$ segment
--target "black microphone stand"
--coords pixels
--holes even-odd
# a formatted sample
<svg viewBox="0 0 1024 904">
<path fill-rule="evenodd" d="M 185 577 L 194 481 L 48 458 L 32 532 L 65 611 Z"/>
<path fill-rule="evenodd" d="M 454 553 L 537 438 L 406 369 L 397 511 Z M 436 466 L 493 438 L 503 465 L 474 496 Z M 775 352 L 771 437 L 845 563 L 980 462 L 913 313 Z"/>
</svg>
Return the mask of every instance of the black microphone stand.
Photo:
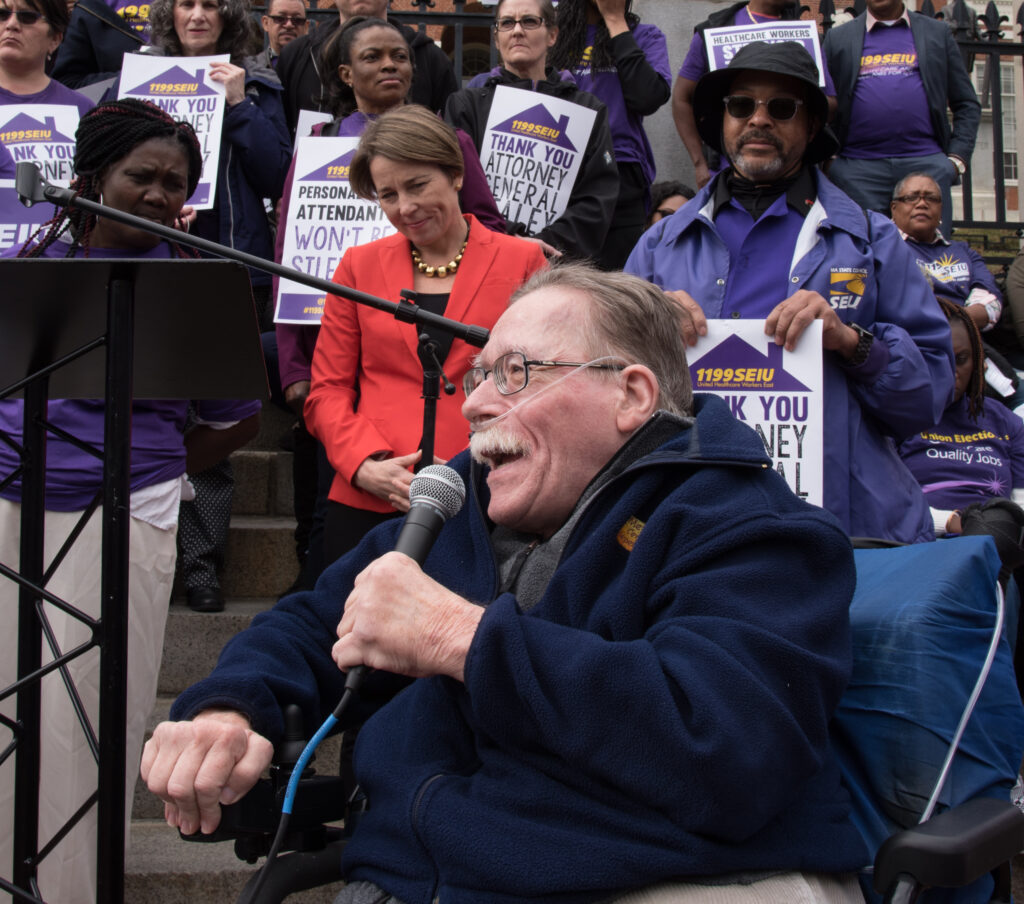
<svg viewBox="0 0 1024 904">
<path fill-rule="evenodd" d="M 484 347 L 489 335 L 485 328 L 453 320 L 421 308 L 407 297 L 415 295 L 410 291 L 404 292 L 401 302 L 392 302 L 331 281 L 310 276 L 292 268 L 159 224 L 81 197 L 74 191 L 47 183 L 34 163 L 24 161 L 17 164 L 15 188 L 23 204 L 28 208 L 37 203 L 52 203 L 57 206 L 77 208 L 159 236 L 167 240 L 224 258 L 241 262 L 247 266 L 282 278 L 291 280 L 329 294 L 334 294 L 393 315 L 399 321 L 437 328 L 476 347 Z"/>
<path fill-rule="evenodd" d="M 456 390 L 444 374 L 436 355 L 436 345 L 425 344 L 423 327 L 434 327 L 473 346 L 483 348 L 490 334 L 485 328 L 450 319 L 419 307 L 412 290 L 403 290 L 400 302 L 392 302 L 331 281 L 310 276 L 292 268 L 159 224 L 81 197 L 73 191 L 47 182 L 32 162 L 20 162 L 16 169 L 15 189 L 25 207 L 48 202 L 59 206 L 77 208 L 119 222 L 216 256 L 241 262 L 249 267 L 363 304 L 392 315 L 398 321 L 415 324 L 418 328 L 420 347 L 426 351 L 420 357 L 424 369 L 423 396 L 424 404 L 421 455 L 415 471 L 433 463 L 438 382 L 443 381 L 446 394 L 451 395 Z"/>
</svg>

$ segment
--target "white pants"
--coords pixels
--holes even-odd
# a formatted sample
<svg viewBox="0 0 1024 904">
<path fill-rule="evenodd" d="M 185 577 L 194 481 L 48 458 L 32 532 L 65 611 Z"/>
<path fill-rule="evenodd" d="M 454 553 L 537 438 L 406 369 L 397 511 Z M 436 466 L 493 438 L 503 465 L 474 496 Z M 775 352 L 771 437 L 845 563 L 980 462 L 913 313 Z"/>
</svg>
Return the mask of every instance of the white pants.
<svg viewBox="0 0 1024 904">
<path fill-rule="evenodd" d="M 669 882 L 636 891 L 614 900 L 611 904 L 784 904 L 864 904 L 864 899 L 855 874 L 826 874 L 787 872 L 748 884 L 717 885 L 713 886 L 682 882 Z"/>
<path fill-rule="evenodd" d="M 133 518 L 130 525 L 126 778 L 126 832 L 147 720 L 155 699 L 167 613 L 176 559 L 176 529 L 161 529 Z M 58 671 L 42 680 L 39 847 L 43 847 L 97 787 L 97 768 Z M 94 904 L 96 876 L 96 809 L 95 805 L 39 866 L 40 891 L 48 904 Z M 97 509 L 46 588 L 92 617 L 100 616 L 101 546 L 101 516 Z M 18 586 L 0 576 L 0 688 L 8 686 L 17 676 Z M 12 878 L 14 755 L 0 767 L 0 876 Z M 98 731 L 99 695 L 99 651 L 96 647 L 67 665 L 94 730 Z M 16 570 L 19 563 L 20 505 L 0 499 L 0 562 Z M 62 653 L 90 639 L 90 629 L 48 604 L 43 604 Z M 77 521 L 81 513 L 46 512 L 44 568 L 48 565 Z M 8 729 L 0 726 L 0 751 L 7 746 L 12 735 Z M 11 698 L 2 703 L 4 715 L 15 716 L 15 702 Z M 42 664 L 53 660 L 44 638 Z M 11 900 L 0 891 L 0 901 Z"/>
</svg>

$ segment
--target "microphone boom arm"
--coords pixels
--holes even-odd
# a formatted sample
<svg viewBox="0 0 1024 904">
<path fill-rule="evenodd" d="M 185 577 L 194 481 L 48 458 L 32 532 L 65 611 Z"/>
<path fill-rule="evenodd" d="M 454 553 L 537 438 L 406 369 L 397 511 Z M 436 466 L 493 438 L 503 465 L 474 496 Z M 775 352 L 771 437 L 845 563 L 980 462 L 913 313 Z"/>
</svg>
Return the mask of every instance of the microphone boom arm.
<svg viewBox="0 0 1024 904">
<path fill-rule="evenodd" d="M 432 326 L 481 349 L 486 344 L 489 334 L 485 328 L 460 322 L 426 310 L 405 299 L 397 303 L 365 293 L 331 281 L 310 276 L 292 268 L 264 259 L 110 207 L 81 197 L 71 190 L 48 184 L 34 163 L 24 161 L 17 164 L 15 188 L 22 202 L 26 207 L 49 202 L 61 207 L 77 208 L 159 236 L 164 239 L 221 257 L 242 263 L 249 267 L 299 283 L 326 293 L 338 295 L 390 314 L 400 321 Z"/>
</svg>

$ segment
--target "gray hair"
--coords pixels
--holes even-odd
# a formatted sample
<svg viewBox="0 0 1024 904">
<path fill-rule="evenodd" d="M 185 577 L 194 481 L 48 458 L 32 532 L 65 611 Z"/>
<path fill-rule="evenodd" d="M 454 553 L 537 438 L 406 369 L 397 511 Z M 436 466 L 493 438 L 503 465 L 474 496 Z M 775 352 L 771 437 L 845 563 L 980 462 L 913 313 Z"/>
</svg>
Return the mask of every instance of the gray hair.
<svg viewBox="0 0 1024 904">
<path fill-rule="evenodd" d="M 891 198 L 893 200 L 902 195 L 905 184 L 910 180 L 917 178 L 927 178 L 936 185 L 936 189 L 941 191 L 937 182 L 933 176 L 928 173 L 918 171 L 910 173 L 901 179 L 894 187 Z"/>
<path fill-rule="evenodd" d="M 580 328 L 587 354 L 594 358 L 612 355 L 649 368 L 657 379 L 659 390 L 659 407 L 677 415 L 692 414 L 693 395 L 681 326 L 683 308 L 659 288 L 641 278 L 620 272 L 603 272 L 588 264 L 575 262 L 554 265 L 533 275 L 511 296 L 510 305 L 529 293 L 543 289 L 575 290 L 586 296 L 590 302 Z"/>
<path fill-rule="evenodd" d="M 218 9 L 222 24 L 222 31 L 217 43 L 216 52 L 230 54 L 232 64 L 241 65 L 241 61 L 252 53 L 256 26 L 252 18 L 249 0 L 219 0 Z M 151 43 L 171 56 L 184 56 L 182 46 L 174 26 L 174 9 L 176 0 L 153 0 L 150 9 L 149 19 L 151 30 Z"/>
</svg>

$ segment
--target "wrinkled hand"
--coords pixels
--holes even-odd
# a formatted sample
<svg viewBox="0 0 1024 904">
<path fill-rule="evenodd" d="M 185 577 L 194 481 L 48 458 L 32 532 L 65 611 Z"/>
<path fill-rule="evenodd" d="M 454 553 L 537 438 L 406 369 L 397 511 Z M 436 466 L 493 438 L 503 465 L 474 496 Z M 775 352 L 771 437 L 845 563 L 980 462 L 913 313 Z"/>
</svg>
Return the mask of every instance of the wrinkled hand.
<svg viewBox="0 0 1024 904">
<path fill-rule="evenodd" d="M 228 62 L 215 62 L 210 64 L 209 73 L 210 79 L 225 84 L 225 98 L 228 106 L 234 106 L 245 99 L 245 69 Z"/>
<path fill-rule="evenodd" d="M 284 389 L 284 398 L 286 403 L 293 412 L 301 419 L 303 416 L 304 405 L 310 391 L 311 385 L 311 381 L 307 380 L 302 380 L 291 384 Z"/>
<path fill-rule="evenodd" d="M 249 791 L 272 760 L 273 748 L 269 741 L 251 729 L 245 717 L 236 712 L 210 711 L 198 715 L 191 721 L 160 723 L 145 746 L 141 764 L 141 775 L 150 791 L 165 801 L 165 821 L 186 835 L 200 830 L 207 835 L 215 830 L 221 819 L 220 805 L 233 803 Z"/>
<path fill-rule="evenodd" d="M 858 343 L 858 333 L 843 323 L 835 311 L 819 293 L 806 290 L 800 290 L 773 308 L 765 322 L 765 334 L 772 337 L 777 345 L 784 345 L 787 351 L 793 351 L 806 328 L 816 319 L 823 322 L 822 345 L 824 349 L 835 351 L 846 359 L 852 358 Z"/>
<path fill-rule="evenodd" d="M 345 670 L 360 665 L 415 677 L 446 675 L 461 681 L 467 653 L 484 610 L 452 592 L 426 575 L 412 559 L 398 552 L 391 552 L 374 561 L 356 577 L 353 589 L 346 602 L 343 616 L 337 630 L 339 641 L 333 646 L 332 656 L 340 669 Z"/>
<path fill-rule="evenodd" d="M 371 458 L 365 459 L 354 474 L 353 483 L 356 487 L 387 501 L 398 511 L 405 512 L 409 510 L 409 489 L 413 476 L 409 469 L 419 461 L 421 449 L 409 454 L 381 460 Z"/>
<path fill-rule="evenodd" d="M 680 304 L 683 310 L 681 321 L 681 330 L 684 341 L 689 347 L 697 344 L 699 338 L 707 334 L 707 322 L 703 311 L 694 299 L 685 290 L 671 290 L 664 293 Z"/>
</svg>

